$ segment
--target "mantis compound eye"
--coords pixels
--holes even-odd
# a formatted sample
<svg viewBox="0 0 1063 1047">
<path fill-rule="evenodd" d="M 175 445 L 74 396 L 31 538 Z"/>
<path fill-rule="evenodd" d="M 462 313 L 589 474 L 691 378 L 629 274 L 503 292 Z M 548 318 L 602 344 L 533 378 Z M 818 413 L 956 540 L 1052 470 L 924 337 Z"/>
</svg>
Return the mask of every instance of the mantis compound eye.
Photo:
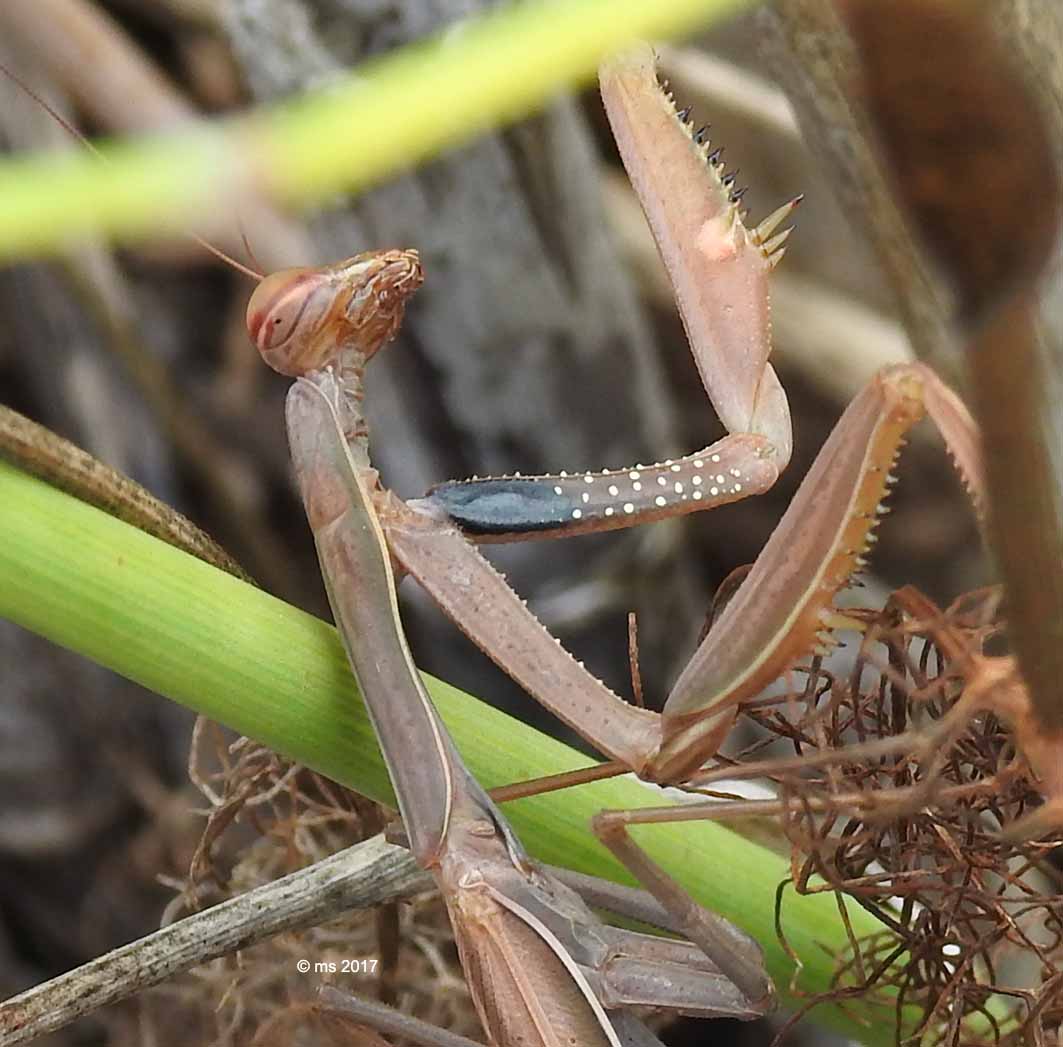
<svg viewBox="0 0 1063 1047">
<path fill-rule="evenodd" d="M 267 364 L 280 373 L 294 377 L 318 369 L 328 361 L 320 358 L 318 335 L 334 301 L 334 289 L 327 275 L 318 269 L 290 269 L 275 273 L 263 279 L 253 293 L 247 307 L 246 322 L 251 339 Z"/>
</svg>

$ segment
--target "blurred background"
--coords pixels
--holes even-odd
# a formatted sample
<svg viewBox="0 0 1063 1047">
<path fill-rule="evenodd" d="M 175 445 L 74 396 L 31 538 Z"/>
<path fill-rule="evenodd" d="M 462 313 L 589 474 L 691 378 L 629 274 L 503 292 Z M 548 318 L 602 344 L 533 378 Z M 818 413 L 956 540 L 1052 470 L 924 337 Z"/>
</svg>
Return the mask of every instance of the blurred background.
<svg viewBox="0 0 1063 1047">
<path fill-rule="evenodd" d="M 616 156 L 596 92 L 587 90 L 504 132 L 493 133 L 353 200 L 301 217 L 249 198 L 219 246 L 264 271 L 336 260 L 373 247 L 417 247 L 427 275 L 399 337 L 369 368 L 367 400 L 374 455 L 386 486 L 409 498 L 441 480 L 475 474 L 597 469 L 666 457 L 708 444 L 722 433 L 694 370 L 667 283 Z M 845 404 L 880 365 L 912 358 L 913 321 L 877 257 L 873 218 L 808 149 L 789 95 L 806 121 L 796 3 L 745 15 L 713 35 L 662 50 L 662 74 L 739 174 L 752 224 L 798 192 L 806 195 L 773 287 L 774 362 L 790 397 L 796 447 L 792 465 L 769 495 L 714 512 L 623 533 L 498 548 L 490 554 L 552 632 L 617 692 L 630 696 L 627 614 L 637 613 L 639 663 L 648 704 L 659 704 L 693 647 L 716 587 L 731 570 L 754 559 Z M 269 592 L 326 618 L 329 614 L 311 540 L 290 477 L 281 408 L 288 381 L 263 368 L 242 327 L 250 283 L 186 240 L 114 252 L 89 243 L 58 261 L 0 269 L 0 399 L 128 474 L 214 535 Z M 189 875 L 207 804 L 187 779 L 191 714 L 17 628 L 0 621 L 0 991 L 6 996 L 153 929 Z M 325 84 L 362 60 L 432 32 L 485 5 L 472 0 L 11 0 L 0 9 L 0 60 L 89 137 L 159 130 L 199 115 L 218 116 Z M 943 602 L 988 580 L 973 514 L 930 428 L 913 438 L 860 602 L 878 604 L 891 587 L 911 582 Z M 291 988 L 280 975 L 249 987 L 254 953 L 161 995 L 124 1005 L 48 1038 L 49 1045 L 317 1042 L 322 1032 L 268 1024 L 289 1002 Z M 443 619 L 410 582 L 402 589 L 407 628 L 420 666 L 552 733 L 560 730 Z M 390 979 L 425 1013 L 475 1035 L 468 1007 L 430 1005 L 441 984 L 453 1000 L 462 990 L 442 918 L 427 900 L 403 916 L 410 940 Z M 83 148 L 24 92 L 0 78 L 0 141 L 8 151 Z M 998 3 L 994 25 L 1018 50 L 1031 17 L 1060 31 L 1049 2 Z M 214 858 L 231 872 L 265 843 L 249 828 L 228 831 Z M 728 1030 L 727 1043 L 768 1044 L 773 1032 L 766 1026 Z M 374 831 L 376 816 L 348 800 L 351 831 Z M 703 1042 L 705 1031 L 669 1031 L 672 1045 Z M 786 1042 L 827 1044 L 827 1035 L 810 1027 Z M 286 872 L 285 862 L 255 852 L 259 871 Z M 362 948 L 375 953 L 373 921 L 362 923 Z M 356 139 L 334 143 L 337 150 L 372 148 Z"/>
</svg>

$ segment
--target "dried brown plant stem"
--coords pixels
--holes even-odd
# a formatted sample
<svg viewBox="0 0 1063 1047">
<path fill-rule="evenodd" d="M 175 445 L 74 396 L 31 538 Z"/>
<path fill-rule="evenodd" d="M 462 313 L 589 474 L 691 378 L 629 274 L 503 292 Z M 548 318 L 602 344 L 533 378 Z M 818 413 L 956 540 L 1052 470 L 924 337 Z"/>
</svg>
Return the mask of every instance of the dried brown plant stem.
<svg viewBox="0 0 1063 1047">
<path fill-rule="evenodd" d="M 1063 301 L 1063 216 L 1060 212 L 1060 184 L 1063 179 L 1063 8 L 1050 0 L 1012 0 L 993 11 L 997 30 L 1020 57 L 1027 84 L 1039 104 L 1055 171 L 1042 171 L 1050 212 L 1034 215 L 1037 224 L 1054 226 L 1057 239 L 1047 272 L 993 318 L 975 336 L 970 347 L 974 389 L 980 424 L 986 435 L 986 465 L 992 500 L 992 524 L 998 560 L 1007 584 L 1012 637 L 1036 717 L 1046 734 L 1056 736 L 1056 752 L 1063 752 L 1063 568 Z M 1031 258 L 1029 262 L 1035 269 L 1041 259 Z M 1063 768 L 1063 755 L 1055 761 Z"/>
<path fill-rule="evenodd" d="M 191 116 L 190 108 L 174 85 L 153 65 L 144 59 L 130 38 L 95 6 L 79 0 L 44 0 L 40 3 L 5 5 L 3 20 L 11 32 L 31 46 L 48 77 L 63 83 L 78 107 L 124 131 L 144 131 L 181 123 Z M 94 60 L 85 60 L 92 53 Z"/>
<path fill-rule="evenodd" d="M 102 462 L 75 445 L 10 408 L 0 405 L 0 456 L 11 460 L 27 471 L 110 514 L 253 585 L 253 580 L 225 550 L 193 523 L 131 479 Z"/>
<path fill-rule="evenodd" d="M 866 230 L 895 296 L 898 310 L 917 356 L 931 363 L 949 382 L 955 382 L 957 367 L 950 326 L 952 304 L 950 291 L 932 269 L 911 231 L 892 192 L 888 176 L 875 152 L 874 137 L 866 117 L 852 98 L 851 90 L 859 68 L 854 48 L 831 0 L 781 0 L 765 9 L 762 18 L 765 48 L 771 64 L 794 106 L 806 144 L 819 161 L 823 177 L 829 179 L 836 198 L 849 217 L 854 230 Z"/>
<path fill-rule="evenodd" d="M 431 887 L 431 879 L 418 869 L 409 853 L 377 836 L 264 886 L 182 920 L 23 993 L 0 1004 L 0 1047 L 13 1047 L 60 1028 L 85 1015 L 159 983 L 172 976 L 239 949 L 246 948 L 282 932 L 295 931 L 326 922 L 351 909 L 374 906 Z"/>
<path fill-rule="evenodd" d="M 1045 735 L 1055 735 L 1063 747 L 1063 593 L 1063 478 L 1059 477 L 1060 460 L 1051 450 L 1063 446 L 1059 401 L 1050 396 L 1053 386 L 1060 387 L 1060 370 L 1046 374 L 1046 359 L 1039 353 L 1034 303 L 1024 295 L 997 313 L 971 343 L 973 383 L 979 417 L 985 436 L 985 460 L 991 500 L 991 521 L 996 555 L 1007 583 L 1011 639 L 1030 692 L 1031 705 Z"/>
</svg>

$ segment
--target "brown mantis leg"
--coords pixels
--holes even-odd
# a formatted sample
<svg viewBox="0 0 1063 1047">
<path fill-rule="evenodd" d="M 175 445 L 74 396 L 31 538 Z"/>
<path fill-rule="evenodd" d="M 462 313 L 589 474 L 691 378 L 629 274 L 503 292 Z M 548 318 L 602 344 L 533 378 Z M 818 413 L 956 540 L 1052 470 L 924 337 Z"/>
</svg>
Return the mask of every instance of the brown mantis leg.
<svg viewBox="0 0 1063 1047">
<path fill-rule="evenodd" d="M 386 496 L 380 511 L 392 554 L 472 640 L 542 704 L 609 757 L 651 780 L 677 782 L 713 754 L 739 702 L 753 696 L 826 637 L 834 618 L 829 608 L 834 595 L 861 564 L 890 481 L 890 470 L 904 434 L 928 407 L 945 433 L 973 491 L 978 489 L 975 427 L 958 399 L 925 366 L 913 365 L 883 372 L 854 400 L 829 439 L 762 554 L 677 681 L 661 715 L 628 705 L 575 661 L 546 631 L 500 576 L 452 524 Z"/>
<path fill-rule="evenodd" d="M 477 540 L 502 541 L 620 527 L 731 500 L 765 489 L 789 458 L 791 436 L 785 398 L 768 362 L 767 275 L 778 259 L 785 233 L 766 241 L 792 204 L 771 215 L 752 235 L 746 231 L 726 177 L 716 170 L 719 153 L 703 154 L 700 134 L 692 135 L 654 80 L 652 57 L 644 50 L 603 68 L 602 90 L 615 135 L 672 280 L 694 355 L 711 398 L 732 436 L 698 454 L 645 468 L 549 477 L 516 477 L 442 485 L 408 508 L 393 500 L 381 509 L 392 553 L 472 639 L 525 689 L 610 758 L 655 781 L 680 782 L 712 756 L 729 730 L 740 702 L 755 695 L 815 645 L 825 643 L 838 618 L 829 610 L 833 597 L 863 560 L 904 432 L 930 409 L 972 489 L 979 489 L 976 430 L 959 399 L 920 365 L 883 371 L 849 406 L 768 545 L 678 680 L 660 717 L 626 705 L 565 653 L 450 521 L 456 521 Z M 751 942 L 735 948 L 736 934 L 724 923 L 700 917 L 666 876 L 653 866 L 625 833 L 605 831 L 603 839 L 739 986 L 756 995 L 759 959 Z"/>
<path fill-rule="evenodd" d="M 709 959 L 726 971 L 731 979 L 749 999 L 761 999 L 771 994 L 772 988 L 763 966 L 762 954 L 758 943 L 728 921 L 696 904 L 682 888 L 633 841 L 622 819 L 630 812 L 603 812 L 594 819 L 593 828 L 597 836 L 649 891 L 675 920 L 677 928 L 685 937 L 698 945 Z"/>
<path fill-rule="evenodd" d="M 600 75 L 602 96 L 622 159 L 640 199 L 672 283 L 692 352 L 707 393 L 729 435 L 717 444 L 678 460 L 599 473 L 586 472 L 545 477 L 512 477 L 438 485 L 426 500 L 477 539 L 499 541 L 610 529 L 725 504 L 768 489 L 790 460 L 792 437 L 787 400 L 771 364 L 768 276 L 781 257 L 789 230 L 772 236 L 800 199 L 784 204 L 754 229 L 744 227 L 741 195 L 702 132 L 694 132 L 656 82 L 654 53 L 645 45 L 603 64 Z"/>
<path fill-rule="evenodd" d="M 564 654 L 534 640 L 540 628 L 491 569 L 444 524 L 452 518 L 479 540 L 498 541 L 616 527 L 713 504 L 705 495 L 733 500 L 769 483 L 768 467 L 783 468 L 789 458 L 791 437 L 785 400 L 770 364 L 767 276 L 780 256 L 785 233 L 767 239 L 793 206 L 783 206 L 751 232 L 746 229 L 733 181 L 720 167 L 718 150 L 712 151 L 656 82 L 652 52 L 643 47 L 603 65 L 601 91 L 615 137 L 671 278 L 692 349 L 708 393 L 731 436 L 705 452 L 645 469 L 556 477 L 516 477 L 442 485 L 413 507 L 436 520 L 420 525 L 398 508 L 389 519 L 389 541 L 398 560 L 478 644 L 534 696 L 610 758 L 655 781 L 679 782 L 713 754 L 730 727 L 738 702 L 751 697 L 817 644 L 827 643 L 831 626 L 842 620 L 829 611 L 833 597 L 863 560 L 904 432 L 928 410 L 934 417 L 972 493 L 981 491 L 977 430 L 961 401 L 923 365 L 888 368 L 871 381 L 846 410 L 768 545 L 680 676 L 659 719 L 621 706 L 617 698 Z"/>
<path fill-rule="evenodd" d="M 802 640 L 795 637 L 802 617 L 826 630 L 830 625 L 829 600 L 861 562 L 888 475 L 889 464 L 876 464 L 872 450 L 879 432 L 892 460 L 905 432 L 926 406 L 942 431 L 978 502 L 980 498 L 980 477 L 976 455 L 977 431 L 961 402 L 928 369 L 918 366 L 894 370 L 881 378 L 890 397 L 874 424 L 845 435 L 841 423 L 828 441 L 761 556 L 680 677 L 665 708 L 665 719 L 678 697 L 681 711 L 690 707 L 688 698 L 715 686 L 705 667 L 719 672 L 741 697 L 751 697 L 808 649 L 809 628 Z M 683 890 L 641 850 L 628 831 L 628 825 L 719 817 L 720 804 L 623 812 L 604 812 L 595 819 L 594 830 L 602 841 L 680 922 L 683 933 L 709 951 L 721 942 L 717 928 L 705 925 L 702 915 L 692 911 Z M 737 646 L 736 630 L 749 618 L 775 628 L 780 642 L 774 646 L 766 632 L 764 668 L 728 665 L 726 654 Z M 847 511 L 831 527 L 817 527 L 816 504 L 844 504 Z M 830 642 L 825 631 L 819 641 Z M 822 543 L 833 534 L 828 547 Z M 675 742 L 677 756 L 683 751 Z"/>
<path fill-rule="evenodd" d="M 318 993 L 321 1006 L 328 1011 L 332 1011 L 362 1025 L 368 1026 L 380 1032 L 402 1037 L 404 1041 L 428 1047 L 482 1047 L 477 1042 L 435 1026 L 375 1001 L 346 994 L 332 986 L 323 986 Z"/>
</svg>

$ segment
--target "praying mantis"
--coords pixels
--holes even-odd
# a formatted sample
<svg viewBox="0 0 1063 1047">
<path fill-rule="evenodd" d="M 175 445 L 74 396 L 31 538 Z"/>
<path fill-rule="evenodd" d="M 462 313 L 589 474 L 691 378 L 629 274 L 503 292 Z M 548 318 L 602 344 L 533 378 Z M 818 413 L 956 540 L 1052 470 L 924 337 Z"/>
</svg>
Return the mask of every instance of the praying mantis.
<svg viewBox="0 0 1063 1047">
<path fill-rule="evenodd" d="M 278 301 L 268 281 L 260 289 L 274 304 L 262 312 L 250 305 L 251 328 L 271 365 L 301 375 L 287 396 L 287 423 L 292 455 L 333 611 L 393 781 L 410 846 L 420 865 L 434 872 L 449 910 L 459 950 L 481 1020 L 493 1044 L 617 1046 L 658 1042 L 635 1018 L 607 1015 L 605 1005 L 644 1004 L 696 1013 L 748 1018 L 760 1015 L 773 999 L 755 943 L 707 913 L 700 914 L 717 935 L 723 930 L 734 955 L 745 960 L 730 967 L 753 976 L 736 985 L 692 945 L 605 927 L 575 893 L 530 861 L 495 805 L 466 770 L 427 695 L 402 631 L 391 562 L 376 500 L 377 476 L 369 462 L 367 434 L 361 410 L 361 371 L 367 359 L 395 332 L 407 297 L 422 281 L 415 251 L 383 251 L 360 255 L 330 270 L 323 285 L 318 272 L 305 278 L 328 294 L 305 296 L 302 284 L 286 285 Z M 290 327 L 284 300 L 291 293 L 301 301 Z M 650 968 L 658 974 L 651 987 L 645 974 Z"/>
<path fill-rule="evenodd" d="M 568 906 L 550 885 L 545 891 L 496 808 L 466 773 L 421 688 L 398 621 L 393 565 L 414 576 L 458 626 L 527 691 L 620 766 L 653 781 L 683 783 L 713 755 L 733 722 L 737 707 L 848 621 L 830 608 L 834 596 L 863 561 L 904 433 L 927 412 L 937 422 L 972 494 L 981 493 L 976 428 L 960 399 L 922 364 L 890 368 L 878 375 L 847 409 L 764 551 L 683 671 L 660 715 L 627 705 L 565 653 L 470 542 L 558 536 L 626 526 L 723 504 L 769 489 L 789 460 L 792 440 L 787 399 L 771 365 L 767 280 L 790 230 L 773 235 L 798 201 L 785 205 L 750 232 L 731 176 L 657 83 L 652 51 L 646 46 L 603 65 L 602 95 L 623 158 L 665 260 L 702 380 L 730 436 L 679 460 L 604 472 L 483 479 L 442 484 L 408 505 L 382 488 L 368 458 L 368 434 L 361 410 L 361 372 L 368 360 L 397 330 L 406 298 L 422 280 L 414 252 L 375 252 L 323 269 L 286 270 L 263 279 L 247 306 L 248 331 L 268 365 L 298 379 L 288 400 L 290 445 L 334 612 L 391 770 L 414 853 L 440 879 L 485 1026 L 503 1043 L 522 1042 L 494 1002 L 502 984 L 526 1005 L 535 996 L 485 960 L 518 939 L 560 964 L 545 991 L 574 994 L 593 1014 L 601 1042 L 616 1042 L 591 987 L 571 966 L 578 942 L 553 928 Z M 754 945 L 695 907 L 626 833 L 629 821 L 667 820 L 663 812 L 605 812 L 594 821 L 596 833 L 654 895 L 739 993 L 719 1006 L 747 1016 L 766 1005 L 772 994 Z M 491 913 L 473 928 L 476 905 Z M 412 738 L 419 758 L 407 758 Z"/>
<path fill-rule="evenodd" d="M 770 1008 L 775 998 L 756 943 L 709 912 L 700 912 L 704 936 L 716 942 L 723 966 L 694 945 L 616 930 L 602 925 L 575 893 L 529 860 L 494 804 L 467 772 L 426 696 L 399 623 L 392 565 L 382 523 L 389 501 L 368 461 L 367 430 L 361 412 L 361 370 L 370 356 L 396 333 L 406 299 L 422 280 L 415 252 L 371 252 L 329 269 L 283 273 L 264 279 L 247 307 L 251 335 L 272 367 L 301 377 L 290 393 L 288 415 L 292 452 L 334 610 L 396 786 L 412 851 L 422 865 L 436 872 L 452 915 L 459 946 L 485 1028 L 498 1044 L 657 1044 L 635 1018 L 608 1013 L 626 1004 L 695 1014 L 753 1018 Z"/>
<path fill-rule="evenodd" d="M 978 497 L 981 487 L 976 428 L 960 398 L 923 365 L 896 366 L 879 373 L 846 410 L 763 552 L 679 677 L 660 715 L 626 704 L 566 653 L 468 540 L 507 541 L 622 527 L 718 505 L 768 490 L 789 460 L 792 441 L 787 400 L 770 362 L 768 276 L 780 257 L 788 231 L 774 233 L 797 203 L 786 204 L 751 231 L 744 225 L 740 199 L 715 152 L 657 84 L 652 50 L 648 46 L 606 63 L 600 73 L 603 98 L 623 158 L 658 243 L 706 390 L 730 434 L 710 447 L 678 460 L 603 472 L 531 477 L 518 476 L 446 483 L 409 505 L 381 490 L 376 496 L 377 517 L 393 561 L 419 582 L 462 630 L 525 690 L 621 768 L 655 782 L 684 783 L 713 755 L 731 727 L 739 702 L 752 697 L 815 647 L 830 643 L 830 629 L 849 623 L 831 607 L 833 597 L 863 563 L 903 436 L 927 412 L 937 423 L 969 489 Z M 340 269 L 284 271 L 264 279 L 248 304 L 248 330 L 267 362 L 284 372 L 295 341 L 317 366 L 329 352 Z M 695 920 L 683 924 L 684 899 L 666 875 L 650 863 L 625 830 L 630 821 L 667 820 L 667 813 L 603 813 L 593 826 L 603 841 L 679 920 L 684 932 L 726 969 L 728 951 Z"/>
</svg>

